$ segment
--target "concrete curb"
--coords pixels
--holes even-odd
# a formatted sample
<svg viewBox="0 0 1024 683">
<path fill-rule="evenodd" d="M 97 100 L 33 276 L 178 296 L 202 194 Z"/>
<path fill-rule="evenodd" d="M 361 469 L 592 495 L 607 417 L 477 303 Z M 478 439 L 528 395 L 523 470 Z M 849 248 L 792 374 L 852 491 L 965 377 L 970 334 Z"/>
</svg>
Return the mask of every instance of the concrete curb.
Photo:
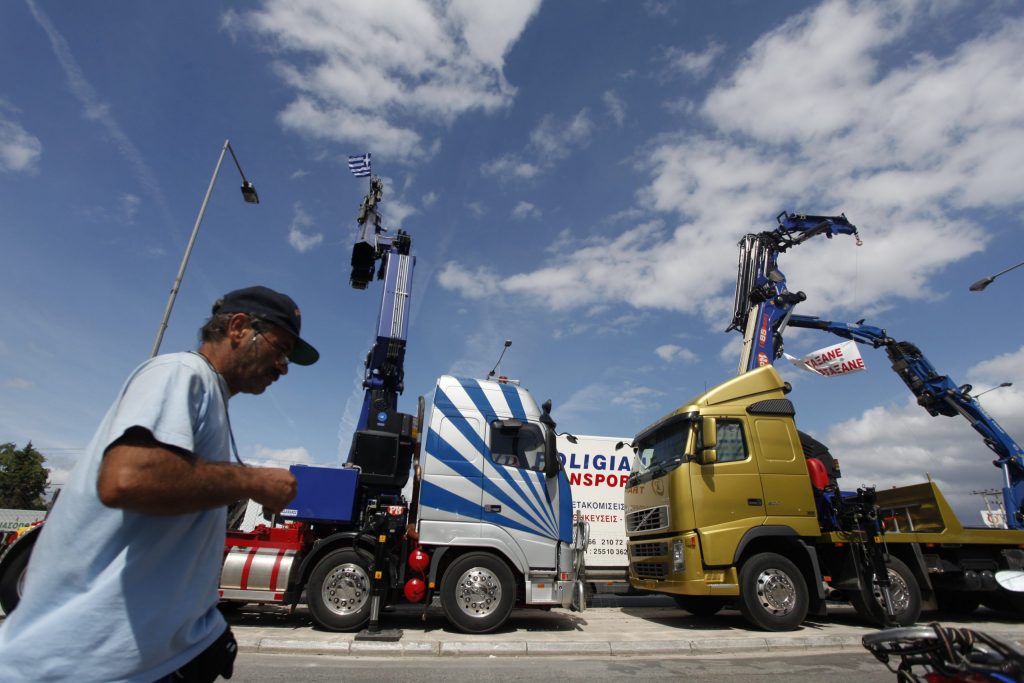
<svg viewBox="0 0 1024 683">
<path fill-rule="evenodd" d="M 244 653 L 376 657 L 470 657 L 647 656 L 709 656 L 756 652 L 858 651 L 863 648 L 860 635 L 825 635 L 817 636 L 796 635 L 761 637 L 714 637 L 693 639 L 617 642 L 595 640 L 585 641 L 564 641 L 560 640 L 493 642 L 456 641 L 442 642 L 409 639 L 396 642 L 297 639 L 268 637 L 239 639 L 239 650 Z M 992 632 L 994 636 L 1007 640 L 1018 640 L 1024 634 L 1017 632 Z"/>
</svg>

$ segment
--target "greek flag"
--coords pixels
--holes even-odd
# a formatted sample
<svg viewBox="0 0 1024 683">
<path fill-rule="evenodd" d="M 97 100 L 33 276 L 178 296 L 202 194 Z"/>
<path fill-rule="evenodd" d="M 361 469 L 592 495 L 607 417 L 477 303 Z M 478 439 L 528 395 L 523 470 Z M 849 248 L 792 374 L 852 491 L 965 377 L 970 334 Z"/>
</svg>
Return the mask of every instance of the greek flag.
<svg viewBox="0 0 1024 683">
<path fill-rule="evenodd" d="M 348 158 L 348 167 L 355 177 L 366 177 L 371 175 L 371 153 L 367 153 L 362 155 L 350 155 Z"/>
</svg>

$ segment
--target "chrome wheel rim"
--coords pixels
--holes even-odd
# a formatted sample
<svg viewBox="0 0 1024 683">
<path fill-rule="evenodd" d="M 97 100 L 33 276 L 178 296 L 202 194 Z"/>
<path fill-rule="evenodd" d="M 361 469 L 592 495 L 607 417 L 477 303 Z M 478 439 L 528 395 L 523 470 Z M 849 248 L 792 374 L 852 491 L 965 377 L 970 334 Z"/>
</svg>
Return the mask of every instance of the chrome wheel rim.
<svg viewBox="0 0 1024 683">
<path fill-rule="evenodd" d="M 789 614 L 795 609 L 797 600 L 797 590 L 791 578 L 784 572 L 778 569 L 766 569 L 759 574 L 756 581 L 756 591 L 759 603 L 765 611 L 775 616 L 784 616 Z"/>
<path fill-rule="evenodd" d="M 458 580 L 455 593 L 455 602 L 462 613 L 473 618 L 485 618 L 495 612 L 501 602 L 502 592 L 500 582 L 496 576 L 486 568 L 474 567 L 463 573 Z"/>
<path fill-rule="evenodd" d="M 353 563 L 345 563 L 332 569 L 324 581 L 321 591 L 322 603 L 332 612 L 339 615 L 350 615 L 359 611 L 365 606 L 370 594 L 370 579 L 363 567 Z"/>
<path fill-rule="evenodd" d="M 908 585 L 903 576 L 894 570 L 889 568 L 887 572 L 890 583 L 890 596 L 892 603 L 894 614 L 902 614 L 908 610 L 910 602 L 910 591 Z M 881 587 L 875 582 L 873 582 L 873 593 L 880 606 L 884 609 L 885 605 Z"/>
</svg>

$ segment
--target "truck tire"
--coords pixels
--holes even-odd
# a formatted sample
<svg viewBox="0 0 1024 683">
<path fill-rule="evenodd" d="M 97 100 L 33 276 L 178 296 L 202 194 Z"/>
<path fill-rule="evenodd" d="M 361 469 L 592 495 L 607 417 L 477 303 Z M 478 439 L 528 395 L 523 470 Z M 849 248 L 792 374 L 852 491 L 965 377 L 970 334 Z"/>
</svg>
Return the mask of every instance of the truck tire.
<svg viewBox="0 0 1024 683">
<path fill-rule="evenodd" d="M 372 583 L 370 569 L 372 558 L 350 547 L 329 553 L 318 562 L 311 573 L 306 589 L 307 604 L 315 624 L 321 628 L 332 631 L 344 631 L 353 630 L 361 626 L 369 619 L 372 593 Z"/>
<path fill-rule="evenodd" d="M 673 599 L 678 607 L 697 617 L 711 617 L 718 613 L 729 602 L 726 598 L 711 596 L 673 595 Z"/>
<path fill-rule="evenodd" d="M 919 584 L 910 569 L 900 560 L 895 557 L 890 557 L 887 564 L 895 613 L 894 618 L 897 625 L 906 626 L 914 624 L 921 615 L 922 601 Z M 876 583 L 872 582 L 871 599 L 873 604 L 866 601 L 865 596 L 860 592 L 850 592 L 848 597 L 858 615 L 864 620 L 876 626 L 885 626 L 882 593 Z"/>
<path fill-rule="evenodd" d="M 10 615 L 19 603 L 23 592 L 24 583 L 27 566 L 31 555 L 32 545 L 20 550 L 7 564 L 0 579 L 0 605 L 5 615 Z"/>
<path fill-rule="evenodd" d="M 739 577 L 740 589 L 739 608 L 744 617 L 756 627 L 769 631 L 784 631 L 796 629 L 806 617 L 809 607 L 809 594 L 805 579 L 795 564 L 783 556 L 773 553 L 761 553 L 752 556 L 742 566 Z"/>
<path fill-rule="evenodd" d="M 504 561 L 493 554 L 476 552 L 464 555 L 458 558 L 447 568 L 442 579 L 440 600 L 446 616 L 450 622 L 460 630 L 467 633 L 485 633 L 495 630 L 505 623 L 514 605 L 516 590 L 513 573 Z"/>
</svg>

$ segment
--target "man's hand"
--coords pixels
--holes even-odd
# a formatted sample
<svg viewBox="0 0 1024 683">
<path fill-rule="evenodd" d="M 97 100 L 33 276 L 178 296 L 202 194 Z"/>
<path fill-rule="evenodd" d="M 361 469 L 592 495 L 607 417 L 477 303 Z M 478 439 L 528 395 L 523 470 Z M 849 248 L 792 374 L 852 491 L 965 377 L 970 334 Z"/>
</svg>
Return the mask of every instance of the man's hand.
<svg viewBox="0 0 1024 683">
<path fill-rule="evenodd" d="M 255 489 L 251 496 L 251 498 L 262 505 L 265 511 L 274 514 L 279 514 L 295 496 L 297 491 L 297 483 L 295 478 L 289 470 L 280 468 L 249 468 L 249 472 L 256 480 Z"/>
</svg>

